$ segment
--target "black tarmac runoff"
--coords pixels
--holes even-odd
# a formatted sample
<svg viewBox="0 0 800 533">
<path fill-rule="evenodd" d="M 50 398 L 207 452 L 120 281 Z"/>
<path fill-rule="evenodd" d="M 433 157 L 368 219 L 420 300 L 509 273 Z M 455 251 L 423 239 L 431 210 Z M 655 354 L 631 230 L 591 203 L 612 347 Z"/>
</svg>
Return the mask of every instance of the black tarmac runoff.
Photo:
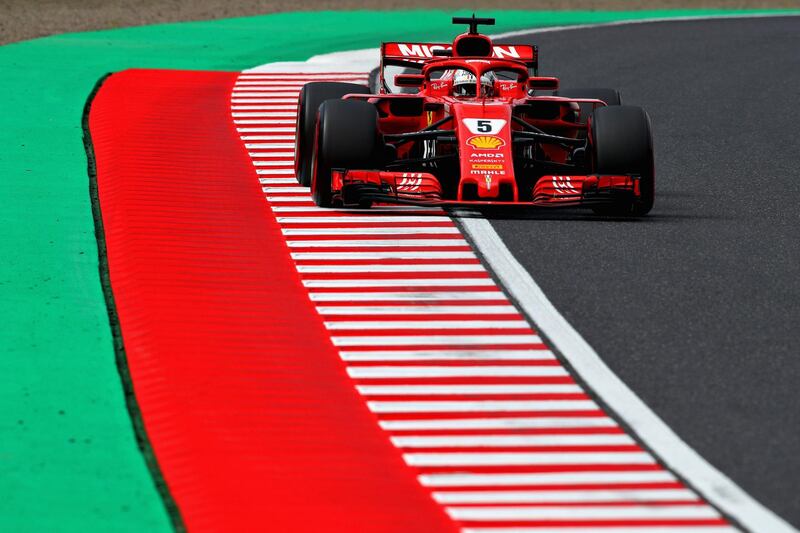
<svg viewBox="0 0 800 533">
<path fill-rule="evenodd" d="M 541 211 L 524 217 L 489 214 L 494 229 L 555 305 L 623 381 L 687 443 L 752 496 L 796 527 L 800 527 L 800 218 L 800 17 L 783 17 L 647 23 L 534 34 L 497 41 L 539 44 L 541 74 L 561 77 L 561 88 L 600 87 L 620 88 L 623 104 L 642 105 L 651 115 L 656 151 L 656 204 L 650 216 L 637 220 L 605 219 L 583 211 Z"/>
</svg>

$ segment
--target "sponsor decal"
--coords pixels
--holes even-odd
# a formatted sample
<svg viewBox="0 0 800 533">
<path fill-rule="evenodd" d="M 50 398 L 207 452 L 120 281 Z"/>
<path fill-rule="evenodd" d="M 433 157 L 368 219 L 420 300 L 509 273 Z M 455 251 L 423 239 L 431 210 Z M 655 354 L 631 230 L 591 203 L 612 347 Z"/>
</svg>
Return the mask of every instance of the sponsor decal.
<svg viewBox="0 0 800 533">
<path fill-rule="evenodd" d="M 520 59 L 521 57 L 516 46 L 493 46 L 493 57 L 504 59 L 502 58 L 509 58 Z"/>
<path fill-rule="evenodd" d="M 479 154 L 473 153 L 470 154 L 470 161 L 475 162 L 492 162 L 492 160 L 505 158 L 505 154 L 501 152 L 499 153 L 483 152 Z"/>
<path fill-rule="evenodd" d="M 474 163 L 470 166 L 474 170 L 500 170 L 504 169 L 504 165 L 495 163 L 490 164 L 480 163 L 478 164 Z"/>
<path fill-rule="evenodd" d="M 470 176 L 483 177 L 485 178 L 495 176 L 506 176 L 505 169 L 501 170 L 471 170 L 469 173 Z"/>
<path fill-rule="evenodd" d="M 552 176 L 552 184 L 554 189 L 557 194 L 572 195 L 580 194 L 580 192 L 573 187 L 571 180 L 571 176 Z"/>
<path fill-rule="evenodd" d="M 398 193 L 405 192 L 411 193 L 412 192 L 419 192 L 421 186 L 423 181 L 421 173 L 403 173 L 400 179 L 396 183 L 396 190 Z"/>
<path fill-rule="evenodd" d="M 503 119 L 482 119 L 466 118 L 462 120 L 464 124 L 471 133 L 475 135 L 484 134 L 494 135 L 499 134 L 506 124 L 508 122 Z"/>
<path fill-rule="evenodd" d="M 476 149 L 481 150 L 495 150 L 505 145 L 505 141 L 499 137 L 491 135 L 476 135 L 467 139 L 466 143 Z"/>
<path fill-rule="evenodd" d="M 399 54 L 406 57 L 415 58 L 432 58 L 434 50 L 451 50 L 453 46 L 449 45 L 414 43 L 397 43 Z M 493 57 L 502 59 L 504 58 L 521 59 L 522 57 L 517 46 L 499 45 L 493 46 Z M 527 49 L 530 47 L 524 47 L 528 56 L 532 55 L 532 51 Z"/>
</svg>

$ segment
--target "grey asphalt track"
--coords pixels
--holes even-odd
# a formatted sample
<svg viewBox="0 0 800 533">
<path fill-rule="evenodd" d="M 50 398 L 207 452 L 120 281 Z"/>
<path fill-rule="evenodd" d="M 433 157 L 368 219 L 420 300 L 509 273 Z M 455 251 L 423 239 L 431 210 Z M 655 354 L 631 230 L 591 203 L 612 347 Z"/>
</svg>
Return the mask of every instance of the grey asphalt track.
<svg viewBox="0 0 800 533">
<path fill-rule="evenodd" d="M 557 307 L 618 375 L 693 448 L 753 496 L 797 527 L 800 523 L 800 204 L 800 17 L 658 23 L 599 28 L 516 37 L 508 41 L 540 44 L 542 75 L 559 75 L 563 88 L 604 86 L 621 88 L 623 103 L 642 105 L 651 115 L 655 139 L 657 178 L 656 206 L 648 218 L 636 222 L 602 219 L 580 212 L 535 216 L 533 220 L 493 218 L 492 226 Z"/>
</svg>

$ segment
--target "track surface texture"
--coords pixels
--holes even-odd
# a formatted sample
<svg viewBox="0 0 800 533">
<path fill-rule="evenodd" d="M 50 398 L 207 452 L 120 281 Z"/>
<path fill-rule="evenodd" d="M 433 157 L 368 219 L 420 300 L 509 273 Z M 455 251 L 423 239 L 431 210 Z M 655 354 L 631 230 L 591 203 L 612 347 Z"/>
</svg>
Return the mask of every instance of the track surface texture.
<svg viewBox="0 0 800 533">
<path fill-rule="evenodd" d="M 534 221 L 493 216 L 492 225 L 553 302 L 617 374 L 691 446 L 753 496 L 796 526 L 800 525 L 800 414 L 797 324 L 800 313 L 799 175 L 800 146 L 794 134 L 800 70 L 800 56 L 797 52 L 800 17 L 631 25 L 513 37 L 509 41 L 538 43 L 545 75 L 561 76 L 562 87 L 621 87 L 623 103 L 643 105 L 652 116 L 657 160 L 657 201 L 649 218 L 637 221 L 599 219 L 576 213 L 540 216 Z"/>
</svg>

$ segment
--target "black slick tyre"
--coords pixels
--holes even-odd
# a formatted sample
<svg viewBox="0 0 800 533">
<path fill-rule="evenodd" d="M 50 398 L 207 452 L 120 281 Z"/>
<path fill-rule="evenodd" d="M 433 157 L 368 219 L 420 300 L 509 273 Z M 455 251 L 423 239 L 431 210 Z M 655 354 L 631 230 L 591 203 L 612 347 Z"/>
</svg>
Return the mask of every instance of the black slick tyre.
<svg viewBox="0 0 800 533">
<path fill-rule="evenodd" d="M 640 196 L 639 200 L 629 198 L 621 199 L 610 205 L 593 208 L 596 213 L 611 216 L 644 216 L 652 209 L 654 202 L 655 177 L 653 147 L 650 118 L 642 108 L 634 106 L 611 106 L 598 108 L 591 117 L 591 137 L 593 168 L 595 174 L 620 175 L 630 174 L 640 176 L 639 186 Z"/>
<path fill-rule="evenodd" d="M 311 82 L 304 85 L 300 92 L 298 102 L 298 111 L 296 127 L 295 156 L 295 169 L 298 182 L 304 186 L 309 186 L 311 181 L 311 155 L 313 148 L 315 130 L 318 111 L 321 104 L 328 100 L 337 100 L 348 94 L 370 94 L 369 88 L 359 84 L 331 82 Z"/>
<path fill-rule="evenodd" d="M 377 124 L 378 114 L 375 106 L 365 101 L 351 100 L 328 100 L 320 106 L 317 125 L 315 131 L 312 160 L 311 193 L 314 202 L 321 207 L 333 207 L 333 199 L 331 185 L 331 171 L 338 168 L 345 169 L 369 169 L 374 167 L 377 163 L 383 148 L 379 137 Z"/>
</svg>

